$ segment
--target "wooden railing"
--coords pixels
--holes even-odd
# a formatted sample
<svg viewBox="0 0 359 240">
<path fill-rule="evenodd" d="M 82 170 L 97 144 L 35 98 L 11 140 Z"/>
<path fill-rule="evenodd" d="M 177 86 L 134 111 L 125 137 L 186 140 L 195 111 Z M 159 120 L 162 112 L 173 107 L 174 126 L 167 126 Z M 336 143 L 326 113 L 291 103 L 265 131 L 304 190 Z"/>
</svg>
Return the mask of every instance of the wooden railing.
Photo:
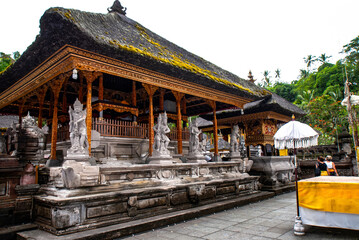
<svg viewBox="0 0 359 240">
<path fill-rule="evenodd" d="M 125 121 L 110 119 L 104 119 L 100 120 L 99 118 L 93 118 L 92 123 L 92 130 L 95 130 L 99 132 L 101 136 L 119 137 L 140 138 L 148 138 L 148 124 L 131 122 L 129 121 Z M 64 125 L 66 126 L 62 126 L 58 129 L 57 140 L 58 142 L 70 140 L 69 125 Z M 188 128 L 182 128 L 182 141 L 189 141 L 189 132 Z M 177 128 L 172 128 L 168 136 L 172 140 L 177 140 Z M 47 138 L 47 142 L 51 144 L 51 130 Z"/>
<path fill-rule="evenodd" d="M 184 141 L 188 141 L 189 139 L 189 132 L 188 128 L 183 128 L 182 131 L 182 140 Z M 168 136 L 171 140 L 177 140 L 177 128 L 172 128 L 171 131 Z"/>
<path fill-rule="evenodd" d="M 125 137 L 136 138 L 148 138 L 148 124 L 144 124 L 142 123 L 136 124 L 135 122 L 123 121 L 111 119 L 104 119 L 94 118 L 92 121 L 92 129 L 98 131 L 101 135 L 102 136 Z"/>
</svg>

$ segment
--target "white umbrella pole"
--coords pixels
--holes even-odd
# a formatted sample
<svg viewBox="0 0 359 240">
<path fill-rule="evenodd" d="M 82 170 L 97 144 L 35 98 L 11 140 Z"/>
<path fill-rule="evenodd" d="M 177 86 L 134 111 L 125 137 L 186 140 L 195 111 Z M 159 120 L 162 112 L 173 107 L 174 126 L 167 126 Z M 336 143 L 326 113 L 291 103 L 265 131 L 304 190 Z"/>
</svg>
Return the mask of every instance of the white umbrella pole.
<svg viewBox="0 0 359 240">
<path fill-rule="evenodd" d="M 302 223 L 301 216 L 300 218 L 299 206 L 298 187 L 298 165 L 296 155 L 296 150 L 294 147 L 294 152 L 295 170 L 295 181 L 296 197 L 296 201 L 297 215 L 295 219 L 294 230 L 294 234 L 300 236 L 306 235 L 305 234 L 305 229 Z"/>
</svg>

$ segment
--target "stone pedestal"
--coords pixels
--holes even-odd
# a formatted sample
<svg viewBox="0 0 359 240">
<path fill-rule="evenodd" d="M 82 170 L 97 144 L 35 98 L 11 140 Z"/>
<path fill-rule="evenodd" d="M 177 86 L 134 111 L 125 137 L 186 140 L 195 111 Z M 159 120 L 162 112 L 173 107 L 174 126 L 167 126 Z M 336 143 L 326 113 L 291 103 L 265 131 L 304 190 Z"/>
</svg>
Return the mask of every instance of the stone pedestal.
<svg viewBox="0 0 359 240">
<path fill-rule="evenodd" d="M 152 156 L 149 157 L 146 162 L 148 162 L 150 164 L 171 164 L 175 162 L 172 157 L 172 156 L 168 154 L 164 154 L 159 152 L 155 150 L 154 149 Z"/>
<path fill-rule="evenodd" d="M 231 161 L 238 162 L 243 162 L 243 160 L 240 153 L 238 152 L 231 152 L 229 156 L 229 160 Z"/>
<path fill-rule="evenodd" d="M 260 157 L 253 157 L 253 165 L 251 171 L 251 175 L 260 175 L 260 181 L 264 186 L 267 190 L 274 190 L 277 188 L 283 188 L 284 186 L 288 186 L 292 187 L 294 179 L 293 170 L 294 172 L 294 165 L 290 156 L 278 157 L 280 156 L 273 156 L 269 157 L 264 156 Z"/>
<path fill-rule="evenodd" d="M 62 167 L 54 167 L 50 169 L 49 183 L 59 188 L 73 188 L 91 186 L 95 186 L 99 185 L 99 177 L 100 179 L 99 167 L 95 166 L 91 166 L 89 162 L 79 162 L 75 160 L 66 160 Z"/>
<path fill-rule="evenodd" d="M 206 159 L 204 155 L 200 153 L 190 153 L 187 157 L 187 163 L 207 163 Z"/>
</svg>

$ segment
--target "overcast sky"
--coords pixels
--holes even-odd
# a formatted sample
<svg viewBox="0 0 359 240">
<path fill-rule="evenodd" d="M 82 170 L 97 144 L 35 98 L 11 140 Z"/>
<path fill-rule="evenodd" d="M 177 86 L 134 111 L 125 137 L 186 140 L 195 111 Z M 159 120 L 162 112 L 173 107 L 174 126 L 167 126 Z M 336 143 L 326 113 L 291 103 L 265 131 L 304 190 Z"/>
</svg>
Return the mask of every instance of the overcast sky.
<svg viewBox="0 0 359 240">
<path fill-rule="evenodd" d="M 278 67 L 281 71 L 281 81 L 290 82 L 297 79 L 300 69 L 306 67 L 303 58 L 310 54 L 318 56 L 323 53 L 333 56 L 329 61 L 333 63 L 344 56 L 340 52 L 343 46 L 359 35 L 358 18 L 359 0 L 220 0 L 121 0 L 122 5 L 127 7 L 127 16 L 138 22 L 147 28 L 170 41 L 203 58 L 243 78 L 247 78 L 249 70 L 252 70 L 255 79 L 262 80 L 264 71 L 269 70 L 274 81 L 274 72 Z M 11 53 L 18 50 L 22 53 L 34 40 L 39 31 L 39 21 L 45 10 L 51 7 L 61 7 L 78 9 L 92 12 L 107 13 L 107 8 L 112 6 L 113 0 L 9 0 L 1 2 L 1 19 L 0 52 Z"/>
</svg>

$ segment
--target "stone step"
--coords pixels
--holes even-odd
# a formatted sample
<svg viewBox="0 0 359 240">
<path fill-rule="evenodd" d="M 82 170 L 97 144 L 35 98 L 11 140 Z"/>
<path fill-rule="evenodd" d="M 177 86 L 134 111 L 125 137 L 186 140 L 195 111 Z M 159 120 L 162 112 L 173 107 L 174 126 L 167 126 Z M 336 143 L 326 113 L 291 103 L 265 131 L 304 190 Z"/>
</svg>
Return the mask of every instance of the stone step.
<svg viewBox="0 0 359 240">
<path fill-rule="evenodd" d="M 169 213 L 147 218 L 109 226 L 66 235 L 58 236 L 52 234 L 38 229 L 29 231 L 21 232 L 18 233 L 17 238 L 19 240 L 69 240 L 101 239 L 101 240 L 118 238 L 152 229 L 187 220 L 232 208 L 259 201 L 273 197 L 275 194 L 271 192 L 259 192 L 249 195 L 243 196 L 233 199 L 222 201 L 201 206 L 184 210 Z"/>
</svg>

